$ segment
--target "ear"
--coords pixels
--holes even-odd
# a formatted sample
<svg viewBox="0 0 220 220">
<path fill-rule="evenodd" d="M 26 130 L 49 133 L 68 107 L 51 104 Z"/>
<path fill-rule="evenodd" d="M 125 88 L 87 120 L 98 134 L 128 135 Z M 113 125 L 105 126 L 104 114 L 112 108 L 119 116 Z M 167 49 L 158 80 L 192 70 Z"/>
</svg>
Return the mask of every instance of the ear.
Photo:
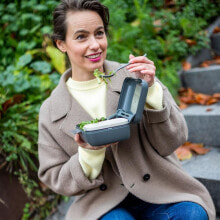
<svg viewBox="0 0 220 220">
<path fill-rule="evenodd" d="M 56 44 L 59 50 L 64 53 L 66 52 L 66 49 L 65 42 L 61 40 L 56 40 Z"/>
</svg>

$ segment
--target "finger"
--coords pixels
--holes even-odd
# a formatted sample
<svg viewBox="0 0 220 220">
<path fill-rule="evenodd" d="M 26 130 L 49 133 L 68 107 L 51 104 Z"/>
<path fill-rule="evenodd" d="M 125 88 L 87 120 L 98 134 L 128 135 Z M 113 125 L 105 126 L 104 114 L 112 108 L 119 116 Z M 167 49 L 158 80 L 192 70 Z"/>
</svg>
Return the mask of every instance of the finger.
<svg viewBox="0 0 220 220">
<path fill-rule="evenodd" d="M 79 134 L 75 134 L 74 139 L 77 143 L 79 141 L 79 137 L 80 135 Z"/>
<path fill-rule="evenodd" d="M 150 64 L 136 63 L 135 64 L 131 64 L 126 67 L 128 69 L 126 70 L 131 70 L 132 68 L 141 67 L 142 68 L 143 66 L 143 70 L 146 69 L 150 69 L 155 71 L 156 69 L 156 67 L 154 65 Z"/>
<path fill-rule="evenodd" d="M 140 72 L 144 71 L 143 74 L 144 72 L 149 73 L 147 72 L 155 74 L 155 68 L 151 66 L 143 65 L 138 65 L 138 66 L 128 69 L 129 72 Z"/>
<path fill-rule="evenodd" d="M 83 147 L 88 144 L 82 140 L 79 134 L 76 134 L 74 137 L 75 140 L 79 146 Z"/>
<path fill-rule="evenodd" d="M 133 59 L 135 56 L 132 54 L 129 55 L 129 60 Z"/>
<path fill-rule="evenodd" d="M 155 65 L 153 64 L 155 63 L 146 57 L 142 56 L 137 56 L 139 57 L 135 57 L 131 58 L 130 63 L 139 63 L 137 62 L 142 63 L 147 63 Z"/>
<path fill-rule="evenodd" d="M 154 70 L 146 69 L 144 70 L 139 71 L 144 75 L 146 75 L 153 76 L 154 78 L 155 74 L 155 71 Z"/>
</svg>

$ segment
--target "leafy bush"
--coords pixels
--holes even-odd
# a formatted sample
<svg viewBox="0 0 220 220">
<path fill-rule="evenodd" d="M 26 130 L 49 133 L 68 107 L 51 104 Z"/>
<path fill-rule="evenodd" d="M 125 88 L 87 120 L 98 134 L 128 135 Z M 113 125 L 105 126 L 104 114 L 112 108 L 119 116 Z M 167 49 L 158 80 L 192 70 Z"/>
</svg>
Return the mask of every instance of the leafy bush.
<svg viewBox="0 0 220 220">
<path fill-rule="evenodd" d="M 38 159 L 37 154 L 37 126 L 39 107 L 57 83 L 61 73 L 65 71 L 66 65 L 65 56 L 53 47 L 48 35 L 51 34 L 52 28 L 51 21 L 53 8 L 60 2 L 56 0 L 15 0 L 10 2 L 2 0 L 0 4 L 0 25 L 1 29 L 0 34 L 0 120 L 0 168 L 4 167 L 19 178 L 31 202 L 25 205 L 23 219 L 42 219 L 49 215 L 51 211 L 63 197 L 59 196 L 47 189 L 37 178 Z M 157 69 L 157 75 L 169 88 L 175 97 L 179 84 L 178 71 L 181 67 L 181 63 L 188 54 L 194 54 L 203 47 L 209 47 L 209 41 L 205 30 L 208 24 L 218 16 L 220 12 L 217 1 L 207 0 L 178 0 L 168 1 L 160 0 L 156 1 L 144 0 L 100 0 L 109 7 L 111 16 L 109 31 L 109 38 L 108 59 L 127 63 L 129 54 L 140 55 L 147 53 L 148 57 L 155 62 Z"/>
<path fill-rule="evenodd" d="M 181 67 L 181 63 L 187 55 L 194 54 L 204 47 L 209 47 L 209 39 L 207 36 L 205 29 L 209 23 L 212 21 L 219 15 L 220 9 L 215 1 L 204 0 L 200 1 L 194 0 L 168 1 L 158 0 L 160 1 L 140 0 L 123 0 L 119 1 L 115 0 L 102 0 L 103 3 L 109 7 L 111 16 L 110 37 L 108 55 L 108 59 L 116 60 L 127 63 L 128 57 L 131 52 L 135 55 L 140 55 L 147 53 L 149 58 L 154 61 L 157 68 L 157 76 L 164 84 L 168 86 L 174 97 L 177 95 L 177 90 L 179 86 L 179 79 L 177 73 Z"/>
<path fill-rule="evenodd" d="M 36 48 L 42 48 L 42 36 L 45 34 L 51 33 L 52 28 L 51 23 L 52 11 L 56 5 L 57 5 L 58 1 L 52 0 L 44 1 L 32 0 L 12 1 L 8 5 L 8 1 L 3 0 L 0 4 L 0 14 L 1 18 L 0 23 L 1 28 L 0 37 L 0 45 L 2 49 L 0 51 L 1 62 L 0 69 L 1 70 L 11 64 L 16 59 L 27 51 Z"/>
<path fill-rule="evenodd" d="M 57 3 L 56 1 L 48 1 L 41 4 L 34 0 L 30 1 L 22 1 L 20 5 L 16 2 L 8 4 L 0 3 L 1 25 L 0 42 L 1 48 L 0 55 L 1 59 L 0 68 L 0 133 L 1 137 L 0 144 L 0 157 L 2 162 L 0 168 L 4 168 L 9 172 L 17 176 L 25 191 L 29 199 L 29 203 L 25 205 L 23 219 L 42 219 L 49 215 L 57 204 L 63 197 L 56 194 L 51 191 L 40 182 L 37 177 L 38 161 L 37 149 L 38 127 L 38 114 L 41 103 L 45 100 L 57 83 L 60 77 L 59 72 L 65 71 L 65 59 L 64 55 L 54 48 L 47 35 L 51 30 L 51 17 L 47 15 Z"/>
<path fill-rule="evenodd" d="M 45 61 L 34 61 L 31 55 L 29 53 L 20 57 L 16 63 L 7 67 L 0 75 L 0 82 L 1 86 L 0 91 L 0 121 L 1 119 L 0 127 L 1 135 L 0 146 L 1 144 L 0 154 L 5 160 L 1 167 L 5 167 L 8 171 L 17 175 L 26 193 L 30 200 L 30 203 L 25 206 L 30 208 L 28 213 L 35 213 L 35 220 L 39 214 L 39 219 L 49 214 L 49 207 L 51 210 L 51 205 L 56 205 L 60 197 L 48 190 L 43 191 L 42 184 L 37 179 L 38 160 L 37 155 L 37 138 L 38 132 L 37 128 L 38 114 L 40 105 L 57 83 L 60 75 L 55 72 L 49 75 L 48 72 L 51 72 L 51 64 Z M 52 198 L 49 202 L 48 199 L 49 194 Z"/>
</svg>

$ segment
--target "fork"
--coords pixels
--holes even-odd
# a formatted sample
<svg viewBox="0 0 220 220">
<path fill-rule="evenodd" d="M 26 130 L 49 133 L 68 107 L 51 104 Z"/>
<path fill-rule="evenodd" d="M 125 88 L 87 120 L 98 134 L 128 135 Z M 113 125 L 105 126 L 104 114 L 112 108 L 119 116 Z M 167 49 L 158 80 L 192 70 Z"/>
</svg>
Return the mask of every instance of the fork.
<svg viewBox="0 0 220 220">
<path fill-rule="evenodd" d="M 110 74 L 111 75 L 101 75 L 102 78 L 109 78 L 113 76 L 120 70 L 131 64 L 132 63 L 129 63 L 125 64 L 121 66 Z M 142 56 L 146 57 L 148 55 L 146 53 Z"/>
</svg>

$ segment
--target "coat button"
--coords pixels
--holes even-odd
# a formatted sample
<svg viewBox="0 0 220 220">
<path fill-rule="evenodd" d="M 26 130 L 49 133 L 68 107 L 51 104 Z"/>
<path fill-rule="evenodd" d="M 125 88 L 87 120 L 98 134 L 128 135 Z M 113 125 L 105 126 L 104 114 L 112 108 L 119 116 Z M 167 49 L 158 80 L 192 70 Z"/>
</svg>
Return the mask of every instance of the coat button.
<svg viewBox="0 0 220 220">
<path fill-rule="evenodd" d="M 143 177 L 144 182 L 145 181 L 148 181 L 150 178 L 150 174 L 145 174 Z"/>
<path fill-rule="evenodd" d="M 100 188 L 101 191 L 105 191 L 107 188 L 106 184 L 101 184 L 99 188 Z"/>
</svg>

